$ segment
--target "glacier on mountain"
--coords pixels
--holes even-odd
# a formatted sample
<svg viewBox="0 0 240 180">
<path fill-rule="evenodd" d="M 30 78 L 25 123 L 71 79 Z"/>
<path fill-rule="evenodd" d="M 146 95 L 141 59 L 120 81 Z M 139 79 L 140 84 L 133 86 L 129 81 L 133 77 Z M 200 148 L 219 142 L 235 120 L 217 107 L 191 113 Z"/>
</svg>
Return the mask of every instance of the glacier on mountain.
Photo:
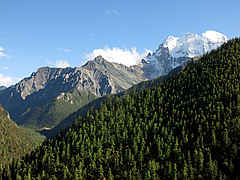
<svg viewBox="0 0 240 180">
<path fill-rule="evenodd" d="M 180 66 L 188 59 L 193 57 L 202 55 L 210 51 L 219 47 L 228 40 L 226 36 L 220 33 L 215 31 L 209 30 L 204 33 L 200 36 L 192 33 L 188 33 L 182 38 L 170 36 L 162 42 L 156 52 L 147 56 L 142 62 L 144 65 L 143 69 L 148 79 L 153 79 L 167 73 L 171 70 L 178 66 Z"/>
</svg>

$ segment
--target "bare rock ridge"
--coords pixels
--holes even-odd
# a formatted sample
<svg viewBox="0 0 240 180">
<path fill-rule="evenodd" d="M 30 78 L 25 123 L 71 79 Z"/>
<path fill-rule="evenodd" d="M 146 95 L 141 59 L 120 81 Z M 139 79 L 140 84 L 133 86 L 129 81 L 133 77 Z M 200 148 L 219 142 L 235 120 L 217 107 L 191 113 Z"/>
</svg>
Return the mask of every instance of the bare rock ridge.
<svg viewBox="0 0 240 180">
<path fill-rule="evenodd" d="M 72 89 L 76 89 L 83 92 L 87 93 L 91 93 L 99 97 L 108 94 L 116 93 L 127 89 L 133 85 L 142 81 L 146 80 L 141 69 L 140 68 L 128 67 L 115 63 L 111 63 L 107 61 L 100 56 L 98 56 L 92 61 L 87 62 L 83 67 L 67 68 L 57 68 L 43 67 L 38 69 L 37 72 L 33 72 L 30 77 L 25 78 L 18 83 L 0 92 L 0 102 L 6 110 L 8 110 L 15 121 L 21 113 L 15 116 L 16 111 L 22 111 L 19 109 L 23 109 L 35 102 L 39 103 L 45 99 L 50 99 L 57 96 L 63 92 L 66 92 Z"/>
</svg>

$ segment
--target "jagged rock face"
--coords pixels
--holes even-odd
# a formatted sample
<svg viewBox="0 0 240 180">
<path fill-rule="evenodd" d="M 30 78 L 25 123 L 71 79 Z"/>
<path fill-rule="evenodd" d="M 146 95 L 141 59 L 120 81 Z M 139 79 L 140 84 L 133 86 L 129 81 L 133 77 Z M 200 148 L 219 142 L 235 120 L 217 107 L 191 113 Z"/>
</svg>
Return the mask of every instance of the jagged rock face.
<svg viewBox="0 0 240 180">
<path fill-rule="evenodd" d="M 46 67 L 40 68 L 29 77 L 22 80 L 18 83 L 10 87 L 5 90 L 0 92 L 0 102 L 6 110 L 7 109 L 10 113 L 16 108 L 24 108 L 24 106 L 34 101 L 38 101 L 43 99 L 52 98 L 58 96 L 61 92 L 66 92 L 72 89 L 76 89 L 87 93 L 91 93 L 99 97 L 107 94 L 116 93 L 124 90 L 141 81 L 146 80 L 146 78 L 144 78 L 142 70 L 140 68 L 128 67 L 115 63 L 110 63 L 100 56 L 91 61 L 87 62 L 83 67 L 70 68 L 70 67 L 62 69 L 63 68 L 52 68 Z"/>
<path fill-rule="evenodd" d="M 2 91 L 7 88 L 4 86 L 0 86 L 0 91 Z"/>
<path fill-rule="evenodd" d="M 179 66 L 182 66 L 184 62 L 193 57 L 202 55 L 205 53 L 217 48 L 227 41 L 227 37 L 222 34 L 214 31 L 208 31 L 202 34 L 204 36 L 198 36 L 200 35 L 190 33 L 186 34 L 183 38 L 179 38 L 170 36 L 160 45 L 156 52 L 147 56 L 142 62 L 144 64 L 143 69 L 147 78 L 149 79 L 153 79 L 167 73 L 171 70 Z"/>
</svg>

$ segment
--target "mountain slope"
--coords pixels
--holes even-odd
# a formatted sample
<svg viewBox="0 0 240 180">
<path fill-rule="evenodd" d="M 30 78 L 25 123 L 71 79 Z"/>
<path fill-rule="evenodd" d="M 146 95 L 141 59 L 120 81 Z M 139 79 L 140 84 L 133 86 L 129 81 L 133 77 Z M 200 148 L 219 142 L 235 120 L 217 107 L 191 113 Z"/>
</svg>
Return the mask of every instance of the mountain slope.
<svg viewBox="0 0 240 180">
<path fill-rule="evenodd" d="M 64 119 L 50 131 L 47 131 L 43 133 L 47 138 L 51 138 L 55 136 L 62 129 L 67 127 L 73 123 L 80 116 L 85 116 L 90 109 L 94 110 L 99 108 L 100 104 L 110 99 L 115 99 L 116 97 L 120 98 L 125 95 L 128 95 L 134 92 L 138 93 L 142 92 L 147 88 L 153 87 L 167 80 L 172 76 L 179 73 L 185 69 L 188 65 L 188 64 L 193 63 L 199 60 L 202 56 L 196 56 L 198 57 L 191 58 L 187 61 L 183 63 L 183 65 L 176 68 L 172 70 L 167 74 L 155 79 L 150 80 L 139 83 L 126 90 L 116 94 L 106 95 L 96 99 L 91 102 L 80 108 L 75 112 Z"/>
<path fill-rule="evenodd" d="M 110 63 L 108 62 L 100 56 L 89 62 L 81 68 L 52 68 L 46 67 L 40 68 L 29 77 L 22 80 L 17 84 L 6 89 L 0 92 L 0 101 L 5 109 L 9 111 L 13 120 L 17 121 L 21 116 L 28 108 L 32 108 L 42 106 L 51 99 L 59 95 L 63 92 L 66 92 L 72 89 L 76 89 L 82 92 L 91 93 L 99 97 L 106 94 L 115 93 L 122 91 L 141 81 L 146 80 L 140 68 L 136 69 L 127 67 L 123 65 L 119 65 L 115 63 Z"/>
<path fill-rule="evenodd" d="M 18 127 L 16 123 L 11 120 L 8 112 L 4 110 L 0 103 L 0 167 L 4 166 L 10 163 L 11 163 L 14 158 L 19 158 L 27 153 L 31 152 L 31 151 L 36 144 L 32 138 L 31 138 L 22 131 L 20 127 Z M 1 167 L 0 170 L 1 172 Z"/>
<path fill-rule="evenodd" d="M 49 179 L 59 178 L 64 179 L 162 179 L 239 179 L 240 138 L 240 93 L 239 89 L 240 75 L 240 39 L 236 38 L 223 45 L 219 49 L 206 54 L 198 61 L 189 64 L 181 73 L 173 76 L 167 81 L 145 91 L 141 94 L 136 93 L 109 101 L 100 106 L 99 110 L 89 113 L 53 139 L 46 141 L 28 157 L 25 157 L 18 168 L 11 169 L 14 176 L 23 177 Z"/>
<path fill-rule="evenodd" d="M 42 106 L 31 109 L 29 108 L 20 118 L 17 123 L 22 126 L 30 128 L 39 130 L 44 127 L 51 128 L 52 128 L 62 121 L 65 118 L 72 113 L 93 100 L 97 98 L 96 96 L 90 93 L 89 94 L 82 92 L 79 91 L 75 89 L 73 89 L 65 93 L 61 93 L 60 95 L 53 99 L 48 102 Z"/>
<path fill-rule="evenodd" d="M 8 110 L 13 120 L 17 122 L 27 111 L 29 109 L 39 108 L 46 105 L 49 101 L 57 96 L 62 92 L 66 92 L 72 89 L 76 89 L 82 92 L 91 93 L 99 97 L 107 94 L 111 94 L 121 92 L 142 81 L 155 78 L 167 73 L 174 68 L 182 64 L 191 57 L 196 55 L 200 55 L 208 51 L 221 45 L 222 43 L 227 41 L 227 38 L 223 35 L 219 33 L 211 31 L 208 31 L 201 36 L 194 34 L 188 33 L 181 39 L 170 36 L 160 45 L 158 50 L 153 55 L 149 54 L 141 64 L 129 67 L 115 63 L 110 63 L 100 56 L 91 61 L 87 62 L 82 68 L 50 68 L 48 67 L 40 68 L 29 77 L 24 79 L 15 85 L 1 91 L 0 92 L 0 102 L 6 110 Z"/>
<path fill-rule="evenodd" d="M 180 66 L 187 60 L 192 57 L 199 56 L 211 51 L 211 50 L 216 49 L 224 43 L 227 42 L 227 37 L 220 33 L 213 31 L 207 31 L 200 36 L 196 34 L 188 33 L 182 38 L 170 36 L 165 40 L 153 54 L 149 54 L 146 58 L 142 60 L 143 65 L 143 70 L 145 74 L 148 79 L 153 79 L 167 73 L 178 66 Z"/>
</svg>

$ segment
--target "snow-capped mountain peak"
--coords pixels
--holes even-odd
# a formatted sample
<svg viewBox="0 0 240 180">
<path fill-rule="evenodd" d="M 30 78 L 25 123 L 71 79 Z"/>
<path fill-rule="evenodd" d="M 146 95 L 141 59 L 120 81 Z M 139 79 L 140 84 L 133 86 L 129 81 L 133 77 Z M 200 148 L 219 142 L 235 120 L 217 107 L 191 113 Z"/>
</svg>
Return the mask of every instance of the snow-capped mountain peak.
<svg viewBox="0 0 240 180">
<path fill-rule="evenodd" d="M 167 44 L 165 42 L 169 42 L 169 39 L 173 39 L 171 36 L 167 38 L 164 42 L 163 45 L 164 47 L 168 47 L 170 55 L 175 58 L 184 57 L 192 57 L 201 55 L 213 49 L 215 49 L 225 42 L 227 42 L 227 37 L 224 35 L 218 32 L 214 31 L 207 31 L 204 33 L 202 33 L 202 37 L 196 34 L 191 33 L 187 33 L 183 38 L 173 38 L 175 39 L 171 41 L 172 43 Z"/>
<path fill-rule="evenodd" d="M 209 30 L 209 31 L 204 32 L 206 33 L 202 33 L 203 37 L 205 37 L 211 41 L 216 43 L 221 42 L 227 42 L 227 40 L 228 40 L 226 36 L 220 33 L 215 31 Z"/>
<path fill-rule="evenodd" d="M 202 33 L 202 36 L 192 33 L 188 33 L 182 38 L 170 36 L 162 42 L 156 52 L 151 55 L 146 57 L 147 62 L 145 68 L 147 72 L 147 75 L 149 79 L 155 78 L 162 75 L 167 73 L 174 68 L 183 64 L 188 59 L 193 57 L 202 55 L 210 51 L 219 47 L 228 40 L 226 36 L 218 32 L 211 30 Z"/>
<path fill-rule="evenodd" d="M 173 49 L 176 47 L 178 39 L 180 38 L 177 37 L 169 36 L 163 43 L 163 47 L 167 48 L 165 47 L 167 47 L 170 53 L 172 50 Z"/>
</svg>

